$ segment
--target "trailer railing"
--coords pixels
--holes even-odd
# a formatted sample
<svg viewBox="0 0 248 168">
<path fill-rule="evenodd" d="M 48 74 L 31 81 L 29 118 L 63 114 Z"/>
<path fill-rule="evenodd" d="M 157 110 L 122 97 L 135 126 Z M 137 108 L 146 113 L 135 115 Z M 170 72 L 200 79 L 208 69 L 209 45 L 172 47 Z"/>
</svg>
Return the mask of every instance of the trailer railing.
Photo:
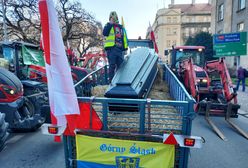
<svg viewBox="0 0 248 168">
<path fill-rule="evenodd" d="M 76 92 L 79 93 L 78 96 L 79 97 L 83 96 L 86 97 L 90 97 L 91 95 L 91 91 L 93 87 L 101 85 L 107 85 L 109 84 L 108 75 L 108 65 L 105 65 L 105 66 L 98 69 L 94 71 L 93 71 L 85 76 L 84 78 L 77 82 L 74 86 L 76 90 L 80 90 L 81 92 L 82 93 Z"/>
<path fill-rule="evenodd" d="M 103 129 L 102 127 L 103 134 L 107 132 L 118 132 L 124 135 L 136 134 L 145 136 L 154 135 L 158 135 L 162 136 L 164 132 L 174 132 L 174 134 L 191 135 L 191 124 L 194 114 L 193 108 L 194 100 L 187 92 L 183 86 L 170 69 L 166 65 L 162 65 L 164 69 L 163 78 L 169 86 L 170 94 L 174 100 L 162 100 L 140 99 L 125 99 L 115 98 L 93 97 L 89 91 L 84 96 L 77 99 L 81 102 L 91 104 L 90 113 L 91 115 L 94 109 L 103 123 Z M 101 71 L 107 72 L 107 65 L 105 67 L 87 75 L 80 83 L 76 84 L 76 87 L 81 85 L 83 89 L 91 89 L 95 86 L 108 83 L 106 74 Z M 66 168 L 76 167 L 76 151 L 75 138 L 70 136 L 64 136 L 64 144 L 66 164 Z M 189 153 L 189 149 L 187 148 L 176 147 L 175 167 L 183 168 L 187 167 Z M 117 108 L 113 110 L 109 111 L 109 105 L 121 104 L 127 107 L 135 105 L 137 107 L 136 111 L 128 110 L 124 111 Z M 83 134 L 91 135 L 94 130 L 91 129 L 82 131 Z M 136 140 L 145 140 L 147 139 L 134 136 L 131 137 Z M 124 136 L 121 138 L 127 137 L 131 138 L 129 136 Z M 97 135 L 99 136 L 99 130 Z"/>
</svg>

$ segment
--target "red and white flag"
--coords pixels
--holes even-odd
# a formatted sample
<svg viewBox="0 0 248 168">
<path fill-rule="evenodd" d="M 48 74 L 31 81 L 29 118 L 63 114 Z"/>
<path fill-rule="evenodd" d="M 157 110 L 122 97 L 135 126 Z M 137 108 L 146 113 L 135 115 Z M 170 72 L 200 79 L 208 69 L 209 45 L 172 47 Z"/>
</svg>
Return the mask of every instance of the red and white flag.
<svg viewBox="0 0 248 168">
<path fill-rule="evenodd" d="M 155 52 L 158 53 L 158 49 L 155 39 L 155 35 L 150 23 L 149 24 L 150 38 L 152 40 L 154 47 Z"/>
<path fill-rule="evenodd" d="M 57 121 L 53 121 L 52 124 L 56 124 L 59 126 L 66 126 L 67 122 L 65 115 L 79 114 L 79 108 L 77 98 L 73 84 L 73 81 L 70 67 L 68 63 L 60 30 L 59 26 L 58 19 L 54 5 L 52 0 L 39 0 L 39 8 L 41 21 L 43 44 L 45 54 L 46 66 L 46 72 L 48 80 L 49 101 L 52 114 L 54 115 Z"/>
</svg>

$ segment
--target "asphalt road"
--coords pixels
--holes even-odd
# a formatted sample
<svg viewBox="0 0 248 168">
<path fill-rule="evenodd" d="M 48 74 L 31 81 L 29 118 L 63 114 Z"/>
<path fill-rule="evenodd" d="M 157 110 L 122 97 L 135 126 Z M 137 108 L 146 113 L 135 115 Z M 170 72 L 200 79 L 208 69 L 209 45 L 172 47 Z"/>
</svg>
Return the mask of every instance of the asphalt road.
<svg viewBox="0 0 248 168">
<path fill-rule="evenodd" d="M 220 130 L 221 130 L 228 140 L 226 141 L 221 140 L 212 130 L 206 121 L 203 116 L 198 116 L 194 121 L 193 126 L 192 135 L 196 135 L 204 137 L 206 141 L 202 149 L 192 149 L 189 161 L 188 168 L 248 168 L 247 158 L 248 160 L 248 140 L 239 134 L 222 118 L 212 117 L 212 121 L 214 121 Z M 232 119 L 235 123 L 248 132 L 248 119 L 243 117 L 239 117 L 238 119 Z"/>
<path fill-rule="evenodd" d="M 52 136 L 42 135 L 40 130 L 37 131 L 30 133 L 12 133 L 8 141 L 7 142 L 6 146 L 0 154 L 0 168 L 61 168 L 65 167 L 64 155 L 63 144 L 61 143 L 57 143 L 53 142 Z"/>
<path fill-rule="evenodd" d="M 206 141 L 202 149 L 192 149 L 190 155 L 188 167 L 191 168 L 247 168 L 248 150 L 248 140 L 237 133 L 223 118 L 217 117 L 212 117 L 212 119 L 223 133 L 227 137 L 228 141 L 221 140 L 212 130 L 205 120 L 203 116 L 197 116 L 193 122 L 192 135 L 203 136 Z M 30 133 L 12 133 L 6 145 L 6 147 L 0 154 L 0 168 L 65 168 L 63 144 L 54 142 L 52 137 L 41 134 L 40 130 Z M 248 112 L 248 91 L 244 92 L 240 92 L 238 97 L 241 105 L 241 112 Z M 241 116 L 236 119 L 231 119 L 248 133 L 248 119 Z"/>
<path fill-rule="evenodd" d="M 197 116 L 193 122 L 192 131 L 192 135 L 203 136 L 206 141 L 202 149 L 193 149 L 192 148 L 188 166 L 190 168 L 248 168 L 248 140 L 243 137 L 228 124 L 223 118 L 217 117 L 211 117 L 212 120 L 218 127 L 223 133 L 228 140 L 226 141 L 221 140 L 213 131 L 206 121 L 203 116 Z M 238 92 L 238 101 L 241 107 L 239 111 L 242 113 L 248 113 L 248 91 L 244 92 Z M 241 116 L 237 117 L 239 118 L 230 119 L 248 133 L 248 118 Z"/>
</svg>

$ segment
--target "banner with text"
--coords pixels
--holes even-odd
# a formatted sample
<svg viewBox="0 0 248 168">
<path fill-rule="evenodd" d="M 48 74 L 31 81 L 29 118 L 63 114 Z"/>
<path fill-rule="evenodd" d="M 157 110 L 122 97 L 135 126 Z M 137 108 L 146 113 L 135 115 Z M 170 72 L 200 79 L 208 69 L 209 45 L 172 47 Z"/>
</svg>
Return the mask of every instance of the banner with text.
<svg viewBox="0 0 248 168">
<path fill-rule="evenodd" d="M 175 152 L 175 145 L 166 145 L 162 143 L 149 142 L 145 141 L 138 141 L 124 140 L 105 138 L 92 137 L 83 135 L 76 134 L 76 138 L 77 158 L 77 168 L 88 168 L 92 167 L 97 168 L 153 168 L 174 168 Z"/>
</svg>

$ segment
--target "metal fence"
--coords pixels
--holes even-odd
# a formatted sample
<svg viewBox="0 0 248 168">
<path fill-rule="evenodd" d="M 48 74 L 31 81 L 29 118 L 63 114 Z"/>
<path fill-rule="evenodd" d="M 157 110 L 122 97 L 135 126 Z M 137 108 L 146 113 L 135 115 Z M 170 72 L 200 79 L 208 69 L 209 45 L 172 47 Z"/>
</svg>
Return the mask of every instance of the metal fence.
<svg viewBox="0 0 248 168">
<path fill-rule="evenodd" d="M 194 101 L 169 68 L 164 64 L 164 79 L 169 86 L 170 94 L 174 100 L 162 100 L 140 99 L 119 99 L 115 98 L 93 97 L 90 91 L 85 92 L 83 97 L 78 98 L 80 102 L 90 103 L 92 108 L 91 107 L 90 114 L 92 114 L 93 109 L 98 114 L 103 124 L 102 130 L 104 133 L 109 132 L 117 132 L 128 135 L 136 133 L 140 135 L 158 135 L 162 136 L 164 132 L 170 132 L 172 131 L 177 134 L 190 135 L 191 131 L 191 122 L 194 115 L 193 108 Z M 82 80 L 81 86 L 82 88 L 91 90 L 92 87 L 107 83 L 107 76 L 103 72 L 108 72 L 106 67 L 101 70 L 98 70 L 93 73 L 91 73 Z M 69 137 L 64 137 L 66 167 L 76 167 L 75 158 L 76 160 L 75 142 L 74 137 Z M 175 167 L 179 167 L 182 168 L 187 167 L 189 149 L 176 147 L 176 152 Z M 91 129 L 83 131 L 86 134 L 95 132 Z M 133 135 L 132 139 L 141 140 L 145 140 L 143 136 L 141 139 Z M 163 141 L 161 139 L 157 141 Z M 81 85 L 79 84 L 75 86 Z"/>
</svg>

